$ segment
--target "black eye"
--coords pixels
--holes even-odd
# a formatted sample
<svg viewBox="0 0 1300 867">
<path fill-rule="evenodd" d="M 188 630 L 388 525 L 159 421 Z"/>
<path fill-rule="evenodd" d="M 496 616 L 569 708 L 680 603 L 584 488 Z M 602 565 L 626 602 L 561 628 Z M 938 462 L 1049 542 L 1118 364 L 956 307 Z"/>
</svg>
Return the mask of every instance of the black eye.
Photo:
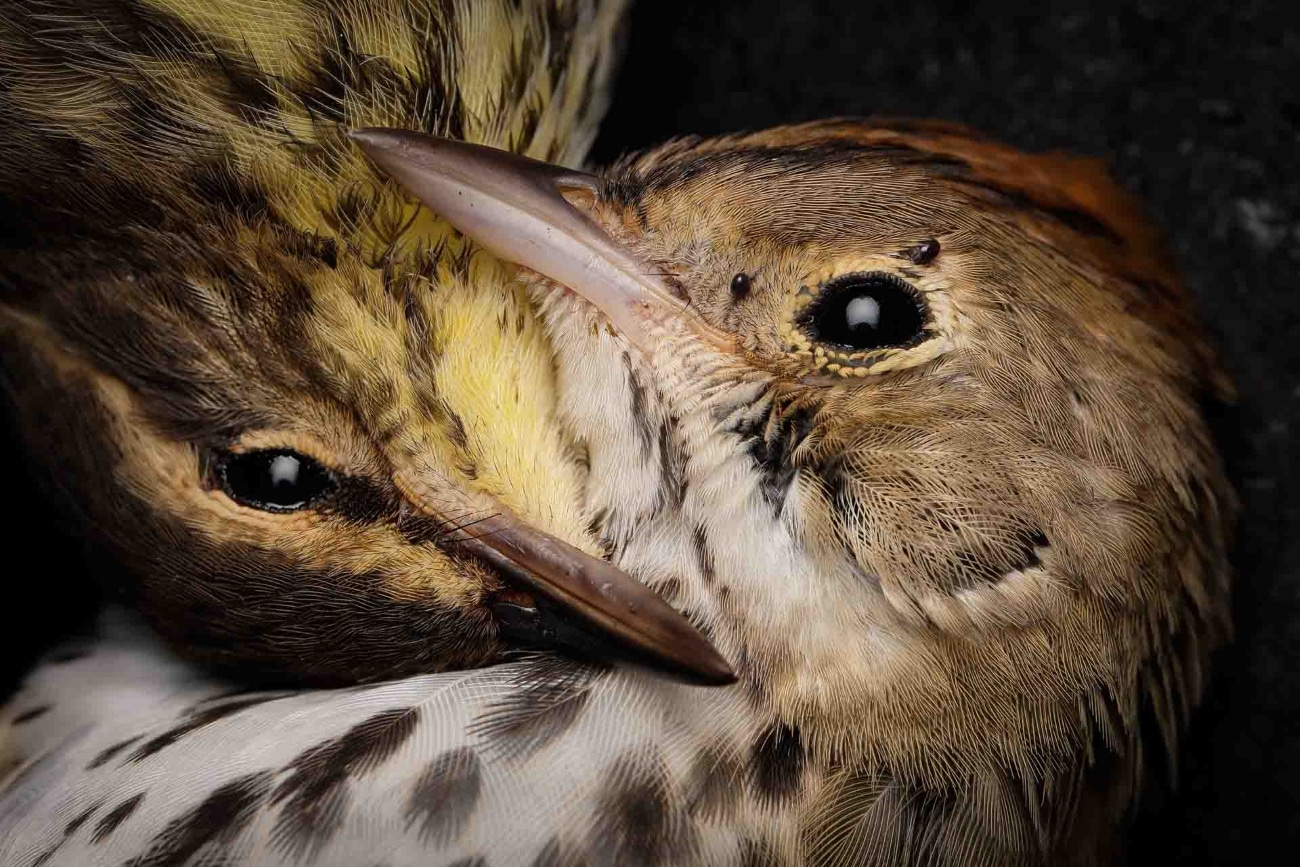
<svg viewBox="0 0 1300 867">
<path fill-rule="evenodd" d="M 914 344 L 924 336 L 927 319 L 927 311 L 918 293 L 902 279 L 887 273 L 851 274 L 830 281 L 800 319 L 800 325 L 813 340 L 840 346 L 856 351 Z"/>
<path fill-rule="evenodd" d="M 333 489 L 335 482 L 333 474 L 314 459 L 290 450 L 277 449 L 235 453 L 223 453 L 218 459 L 217 475 L 223 489 L 231 498 L 243 505 L 267 511 L 280 512 L 294 511 L 308 506 Z"/>
<path fill-rule="evenodd" d="M 733 298 L 737 300 L 743 299 L 749 294 L 751 287 L 751 278 L 747 273 L 741 272 L 734 275 L 730 284 L 730 291 Z"/>
</svg>

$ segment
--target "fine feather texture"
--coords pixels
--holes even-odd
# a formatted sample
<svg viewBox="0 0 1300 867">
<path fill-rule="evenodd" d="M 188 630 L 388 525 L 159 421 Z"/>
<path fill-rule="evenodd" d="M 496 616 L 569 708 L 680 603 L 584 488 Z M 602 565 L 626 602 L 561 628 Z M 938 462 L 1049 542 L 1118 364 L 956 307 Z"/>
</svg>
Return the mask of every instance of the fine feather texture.
<svg viewBox="0 0 1300 867">
<path fill-rule="evenodd" d="M 693 303 L 688 314 L 652 323 L 658 340 L 642 351 L 611 330 L 575 292 L 531 278 L 556 353 L 558 421 L 585 453 L 584 506 L 612 560 L 688 611 L 736 663 L 740 684 L 710 691 L 550 658 L 357 690 L 202 702 L 190 693 L 168 707 L 136 706 L 122 727 L 91 705 L 60 710 L 69 692 L 51 661 L 8 710 L 13 754 L 22 764 L 2 804 L 26 856 L 87 860 L 99 846 L 117 858 L 309 859 L 343 865 L 378 850 L 392 863 L 468 863 L 1103 864 L 1115 860 L 1120 833 L 1153 767 L 1175 764 L 1178 738 L 1201 691 L 1209 652 L 1226 637 L 1226 531 L 1231 502 L 1198 405 L 1216 385 L 1215 370 L 1168 289 L 1145 288 L 1115 249 L 1141 241 L 1098 234 L 1108 214 L 1087 204 L 1077 218 L 1013 201 L 997 207 L 967 189 L 987 180 L 977 161 L 954 166 L 950 147 L 913 138 L 905 160 L 868 124 L 829 124 L 681 145 L 634 159 L 605 177 L 591 212 L 631 251 L 675 279 Z M 931 313 L 924 340 L 860 357 L 836 347 L 812 352 L 788 324 L 814 288 L 869 267 L 916 285 Z M 748 340 L 743 349 L 718 348 L 695 335 L 697 316 Z M 41 757 L 66 730 L 87 732 L 78 752 Z M 135 681 L 173 686 L 152 649 Z M 718 302 L 741 267 L 757 274 L 744 298 Z M 72 794 L 105 779 L 102 803 Z M 909 253 L 929 237 L 942 249 L 935 257 Z M 1073 250 L 1076 232 L 1105 244 Z M 475 836 L 476 816 L 491 816 L 485 837 Z"/>
<path fill-rule="evenodd" d="M 584 668 L 546 658 L 356 689 L 299 693 L 250 693 L 165 660 L 168 652 L 122 611 L 109 613 L 101 636 L 76 659 L 45 662 L 10 704 L 5 723 L 10 748 L 30 758 L 5 782 L 0 817 L 0 862 L 7 864 L 173 864 L 188 863 L 451 864 L 478 857 L 491 864 L 572 863 L 581 854 L 594 864 L 663 863 L 736 864 L 780 824 L 759 796 L 762 788 L 739 774 L 759 723 L 739 693 L 676 685 L 645 673 Z M 23 709 L 54 702 L 38 724 Z"/>
<path fill-rule="evenodd" d="M 195 0 L 0 3 L 0 172 L 5 247 L 0 258 L 1 380 L 44 480 L 83 531 L 128 571 L 111 592 L 126 595 L 182 650 L 251 677 L 334 684 L 480 663 L 505 649 L 488 606 L 500 580 L 446 540 L 505 507 L 582 550 L 599 553 L 579 506 L 580 477 L 567 444 L 548 419 L 555 386 L 544 337 L 510 271 L 471 250 L 376 171 L 346 137 L 350 128 L 385 123 L 450 134 L 560 161 L 580 162 L 603 112 L 624 2 L 400 0 L 227 3 Z M 217 468 L 224 453 L 281 448 L 304 454 L 344 479 L 328 508 L 278 515 L 242 508 L 223 494 Z M 412 467 L 435 492 L 433 503 L 413 504 L 393 482 L 398 466 Z"/>
<path fill-rule="evenodd" d="M 705 628 L 741 674 L 739 686 L 711 692 L 551 658 L 339 692 L 237 696 L 144 646 L 138 628 L 112 632 L 84 663 L 48 663 L 6 710 L 8 758 L 20 765 L 0 804 L 14 856 L 49 863 L 210 860 L 430 863 L 788 863 L 1089 864 L 1109 861 L 1150 766 L 1175 753 L 1213 648 L 1226 638 L 1228 491 L 1200 409 L 1225 391 L 1163 257 L 1136 210 L 1088 163 L 1016 152 L 952 127 L 836 121 L 666 146 L 616 165 L 580 203 L 625 250 L 689 301 L 689 314 L 653 324 L 653 340 L 633 347 L 573 293 L 531 276 L 532 302 L 504 266 L 469 254 L 439 223 L 343 149 L 337 117 L 297 152 L 281 130 L 312 123 L 331 100 L 295 63 L 255 38 L 221 41 L 233 22 L 202 4 L 159 3 L 158 31 L 127 15 L 88 62 L 68 61 L 64 12 L 16 18 L 6 99 L 45 125 L 18 127 L 6 182 L 24 249 L 5 255 L 6 368 L 31 428 L 60 445 L 50 460 L 75 503 L 135 560 L 136 601 L 177 646 L 211 663 L 244 662 L 244 672 L 332 684 L 484 663 L 501 655 L 480 604 L 498 578 L 409 512 L 388 478 L 393 461 L 455 492 L 477 491 L 648 582 Z M 394 89 L 359 50 L 375 20 L 450 52 L 433 21 L 470 27 L 485 6 L 392 3 L 331 22 L 316 62 L 346 79 L 345 118 L 471 135 L 409 108 L 451 92 L 432 78 Z M 352 480 L 328 508 L 254 516 L 223 499 L 203 469 L 215 450 L 292 446 Z M 905 286 L 924 311 L 916 339 L 863 351 L 823 341 L 803 323 L 839 281 L 857 274 Z M 176 94 L 229 145 L 216 169 L 180 144 Z M 85 174 L 66 178 L 51 168 L 76 124 Z M 285 32 L 308 26 L 292 4 L 266 7 Z M 228 97 L 223 103 L 189 100 L 192 74 Z M 373 208 L 343 194 L 359 177 L 376 191 Z M 734 339 L 722 350 L 692 330 L 700 320 Z M 43 81 L 68 100 L 36 100 L 24 88 Z M 27 176 L 60 178 L 44 202 Z M 405 37 L 389 36 L 383 54 L 399 65 Z M 146 8 L 122 1 L 100 7 L 109 18 Z M 121 117 L 152 132 L 138 148 Z M 127 81 L 125 102 L 105 81 Z"/>
</svg>

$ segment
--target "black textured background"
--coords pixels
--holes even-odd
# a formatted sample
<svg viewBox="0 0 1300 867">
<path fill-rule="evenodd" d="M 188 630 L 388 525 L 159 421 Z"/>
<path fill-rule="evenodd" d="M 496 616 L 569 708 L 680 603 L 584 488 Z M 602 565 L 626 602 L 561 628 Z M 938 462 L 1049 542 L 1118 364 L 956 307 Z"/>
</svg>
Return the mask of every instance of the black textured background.
<svg viewBox="0 0 1300 867">
<path fill-rule="evenodd" d="M 1026 4 L 1018 11 L 1007 5 L 776 0 L 678 3 L 641 0 L 630 26 L 627 59 L 595 157 L 601 161 L 677 134 L 716 133 L 840 114 L 934 116 L 963 121 L 1027 149 L 1061 148 L 1104 158 L 1127 186 L 1145 199 L 1154 220 L 1165 229 L 1241 395 L 1225 441 L 1242 504 L 1237 547 L 1236 644 L 1220 657 L 1214 686 L 1186 742 L 1178 792 L 1155 800 L 1132 836 L 1131 863 L 1226 864 L 1294 861 L 1300 834 L 1300 679 L 1292 672 L 1300 653 L 1300 512 L 1294 492 L 1297 470 L 1292 433 L 1300 420 L 1300 162 L 1300 32 L 1285 1 L 1162 5 L 1148 3 Z M 0 603 L 0 695 L 31 655 L 30 635 L 48 635 L 87 609 L 78 546 L 52 529 L 53 517 L 24 479 L 22 460 L 6 441 L 9 459 L 0 463 L 8 503 Z"/>
<path fill-rule="evenodd" d="M 1021 4 L 791 1 L 670 3 L 643 0 L 633 14 L 622 76 L 595 155 L 598 162 L 675 135 L 719 133 L 834 115 L 926 115 L 964 122 L 1026 149 L 1064 149 L 1104 158 L 1124 184 L 1145 199 L 1153 219 L 1164 229 L 1241 396 L 1224 439 L 1242 504 L 1236 552 L 1236 644 L 1218 659 L 1216 680 L 1186 742 L 1178 791 L 1153 802 L 1133 834 L 1128 860 L 1135 864 L 1295 863 L 1300 833 L 1300 531 L 1294 432 L 1300 424 L 1300 31 L 1294 2 Z"/>
</svg>

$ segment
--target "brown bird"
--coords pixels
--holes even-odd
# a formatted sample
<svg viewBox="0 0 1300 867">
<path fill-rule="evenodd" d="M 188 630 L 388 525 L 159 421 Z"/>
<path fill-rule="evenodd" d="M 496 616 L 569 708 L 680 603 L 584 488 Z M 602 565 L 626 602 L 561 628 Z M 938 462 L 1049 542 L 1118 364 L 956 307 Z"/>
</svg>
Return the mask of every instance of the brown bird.
<svg viewBox="0 0 1300 867">
<path fill-rule="evenodd" d="M 683 686 L 635 670 L 543 661 L 420 678 L 343 694 L 216 698 L 222 686 L 159 667 L 160 653 L 111 637 L 86 659 L 42 669 L 12 707 L 37 717 L 116 656 L 122 675 L 102 688 L 117 696 L 130 684 L 157 703 L 133 718 L 85 727 L 104 699 L 75 697 L 56 726 L 16 733 L 31 761 L 0 807 L 0 854 L 24 852 L 67 864 L 90 854 L 165 864 L 193 857 L 280 861 L 493 864 L 1095 864 L 1111 862 L 1150 767 L 1175 758 L 1179 733 L 1201 692 L 1211 651 L 1228 636 L 1226 557 L 1231 499 L 1202 409 L 1228 390 L 1197 330 L 1169 263 L 1128 199 L 1089 161 L 1020 153 L 949 125 L 833 121 L 710 140 L 686 139 L 629 159 L 595 177 L 468 145 L 392 130 L 356 134 L 370 155 L 439 214 L 501 257 L 520 264 L 545 317 L 558 375 L 556 422 L 583 460 L 582 506 L 617 566 L 648 583 L 698 624 L 736 668 L 741 682 L 723 690 Z"/>
<path fill-rule="evenodd" d="M 8 242 L 0 266 L 0 316 L 6 385 L 33 454 L 81 526 L 127 567 L 128 583 L 116 589 L 184 653 L 248 677 L 332 684 L 482 664 L 522 645 L 555 642 L 625 646 L 652 662 L 714 680 L 730 678 L 726 665 L 688 623 L 640 584 L 607 565 L 580 506 L 580 474 L 550 416 L 554 384 L 547 346 L 523 292 L 499 264 L 471 259 L 450 230 L 381 178 L 345 136 L 349 125 L 393 124 L 481 141 L 560 161 L 581 160 L 603 109 L 623 2 L 486 1 L 466 5 L 407 0 L 251 3 L 186 0 L 0 3 L 0 102 L 8 119 L 0 138 L 0 184 Z"/>
</svg>

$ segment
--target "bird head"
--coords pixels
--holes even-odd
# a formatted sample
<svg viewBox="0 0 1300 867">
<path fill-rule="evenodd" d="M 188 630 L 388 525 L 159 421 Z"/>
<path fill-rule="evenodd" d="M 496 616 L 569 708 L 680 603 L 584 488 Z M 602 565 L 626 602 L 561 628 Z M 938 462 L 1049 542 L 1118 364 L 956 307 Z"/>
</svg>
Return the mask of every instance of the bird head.
<svg viewBox="0 0 1300 867">
<path fill-rule="evenodd" d="M 562 416 L 590 457 L 587 499 L 618 564 L 646 580 L 702 625 L 758 700 L 824 755 L 879 758 L 897 772 L 963 779 L 975 768 L 1015 768 L 1035 777 L 1059 761 L 1073 767 L 1098 734 L 1109 744 L 1132 743 L 1148 711 L 1170 743 L 1199 693 L 1207 652 L 1227 634 L 1226 524 L 1231 500 L 1201 407 L 1226 387 L 1202 343 L 1170 266 L 1127 197 L 1091 162 L 1056 155 L 1030 156 L 950 125 L 832 121 L 719 139 L 681 141 L 624 160 L 600 176 L 581 175 L 485 149 L 394 131 L 355 134 L 375 160 L 434 210 L 501 257 L 525 265 L 544 308 L 559 362 Z"/>
<path fill-rule="evenodd" d="M 0 167 L 8 245 L 0 264 L 6 383 L 31 450 L 67 503 L 129 568 L 124 590 L 162 632 L 195 656 L 258 676 L 335 683 L 481 664 L 524 642 L 639 646 L 649 660 L 725 681 L 727 666 L 689 624 L 639 583 L 607 564 L 580 508 L 581 466 L 550 420 L 555 391 L 550 355 L 526 297 L 502 266 L 476 259 L 420 206 L 378 176 L 344 134 L 349 124 L 385 122 L 468 136 L 563 160 L 579 157 L 599 116 L 621 2 L 557 11 L 548 4 L 336 3 L 327 12 L 288 2 L 254 18 L 223 3 L 69 4 L 55 0 L 8 9 L 0 33 L 7 114 Z"/>
</svg>

